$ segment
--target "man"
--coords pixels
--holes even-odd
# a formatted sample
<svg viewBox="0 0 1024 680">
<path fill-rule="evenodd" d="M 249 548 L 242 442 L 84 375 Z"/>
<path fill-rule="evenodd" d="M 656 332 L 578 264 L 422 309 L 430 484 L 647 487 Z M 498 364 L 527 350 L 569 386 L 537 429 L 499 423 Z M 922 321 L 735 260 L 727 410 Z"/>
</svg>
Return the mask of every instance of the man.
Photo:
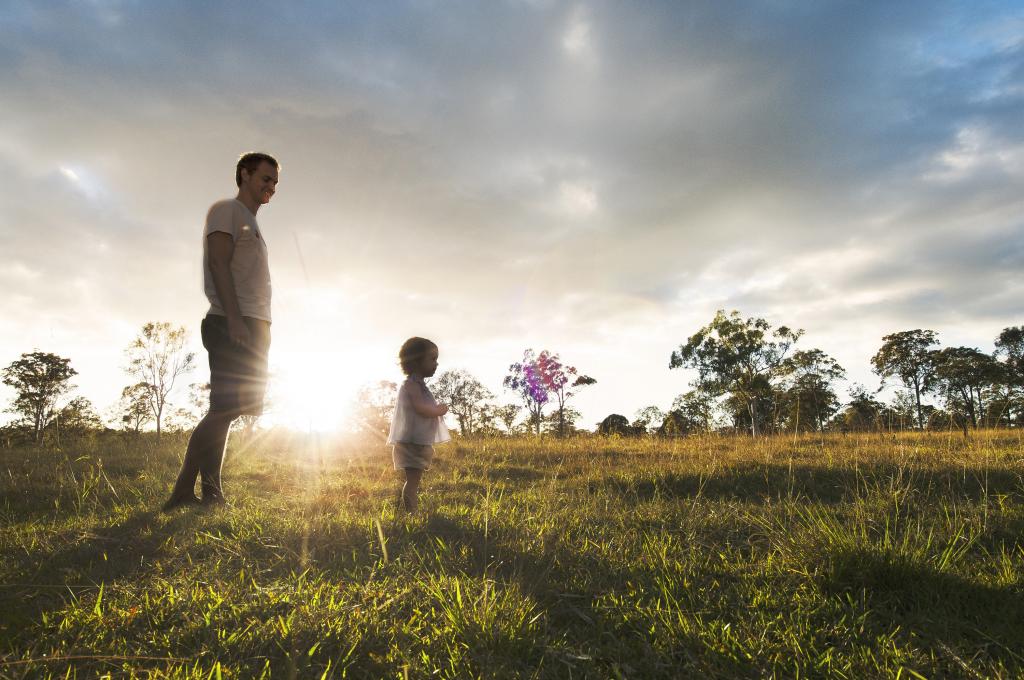
<svg viewBox="0 0 1024 680">
<path fill-rule="evenodd" d="M 237 197 L 214 203 L 208 212 L 203 238 L 204 286 L 211 306 L 201 326 L 203 344 L 209 354 L 210 376 L 210 409 L 192 433 L 181 469 L 170 497 L 162 508 L 166 512 L 182 505 L 226 503 L 221 484 L 221 469 L 230 425 L 240 415 L 261 415 L 266 382 L 271 319 L 271 288 L 266 244 L 256 219 L 256 213 L 275 193 L 280 166 L 274 158 L 264 153 L 248 153 L 241 156 L 236 167 Z M 201 479 L 202 498 L 196 497 L 194 489 L 197 476 Z"/>
</svg>

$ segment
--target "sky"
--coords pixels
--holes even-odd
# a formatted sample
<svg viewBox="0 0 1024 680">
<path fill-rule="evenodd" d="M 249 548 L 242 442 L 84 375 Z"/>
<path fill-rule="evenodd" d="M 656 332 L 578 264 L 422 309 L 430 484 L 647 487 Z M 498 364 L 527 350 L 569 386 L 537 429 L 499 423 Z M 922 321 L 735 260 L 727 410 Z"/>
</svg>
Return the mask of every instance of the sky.
<svg viewBox="0 0 1024 680">
<path fill-rule="evenodd" d="M 182 384 L 208 379 L 198 325 L 207 308 L 201 281 L 201 233 L 209 204 L 234 195 L 234 164 L 242 151 L 269 151 L 282 165 L 277 195 L 257 215 L 269 248 L 273 283 L 272 420 L 344 423 L 355 388 L 376 380 L 400 380 L 396 350 L 412 334 L 439 344 L 441 369 L 467 369 L 506 403 L 501 379 L 526 348 L 549 350 L 597 381 L 572 400 L 585 426 L 653 404 L 666 409 L 695 375 L 668 368 L 670 353 L 723 309 L 806 330 L 798 347 L 823 349 L 848 369 L 849 381 L 877 387 L 869 362 L 887 332 L 932 328 L 944 343 L 990 350 L 1000 329 L 1024 323 L 1024 10 L 1019 2 L 851 2 L 767 0 L 760 2 L 549 2 L 545 0 L 345 2 L 160 2 L 89 0 L 41 3 L 12 1 L 0 8 L 0 365 L 36 348 L 71 358 L 77 390 L 105 414 L 128 383 L 123 351 L 146 321 L 166 321 L 189 329 L 199 368 Z M 8 404 L 14 392 L 0 385 L 0 403 Z"/>
</svg>

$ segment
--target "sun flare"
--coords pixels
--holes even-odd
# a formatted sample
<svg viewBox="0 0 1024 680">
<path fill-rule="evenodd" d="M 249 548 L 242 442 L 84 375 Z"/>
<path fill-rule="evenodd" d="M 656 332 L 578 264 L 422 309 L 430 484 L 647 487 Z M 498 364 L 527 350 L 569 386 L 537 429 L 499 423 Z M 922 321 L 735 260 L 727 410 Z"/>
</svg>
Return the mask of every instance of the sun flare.
<svg viewBox="0 0 1024 680">
<path fill-rule="evenodd" d="M 360 384 L 328 358 L 317 353 L 305 353 L 278 367 L 273 373 L 268 394 L 265 421 L 270 425 L 278 425 L 298 430 L 321 432 L 336 432 L 347 429 L 350 425 L 350 405 Z"/>
</svg>

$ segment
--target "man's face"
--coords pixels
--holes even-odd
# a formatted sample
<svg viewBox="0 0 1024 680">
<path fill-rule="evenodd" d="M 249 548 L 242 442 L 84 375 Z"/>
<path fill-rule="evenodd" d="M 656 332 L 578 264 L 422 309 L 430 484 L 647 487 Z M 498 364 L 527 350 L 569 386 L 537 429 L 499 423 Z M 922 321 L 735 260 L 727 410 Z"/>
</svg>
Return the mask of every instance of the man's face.
<svg viewBox="0 0 1024 680">
<path fill-rule="evenodd" d="M 260 205 L 267 204 L 275 193 L 278 180 L 278 169 L 269 162 L 263 161 L 251 175 L 243 168 L 241 172 L 242 183 L 240 189 L 250 195 Z"/>
</svg>

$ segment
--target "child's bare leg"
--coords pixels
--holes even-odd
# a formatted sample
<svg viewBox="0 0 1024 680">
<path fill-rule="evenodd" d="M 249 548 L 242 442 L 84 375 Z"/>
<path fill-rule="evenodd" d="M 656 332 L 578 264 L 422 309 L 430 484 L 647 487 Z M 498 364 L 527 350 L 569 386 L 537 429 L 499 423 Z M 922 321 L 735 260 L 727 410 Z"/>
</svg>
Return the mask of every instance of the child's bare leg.
<svg viewBox="0 0 1024 680">
<path fill-rule="evenodd" d="M 418 505 L 418 494 L 423 471 L 422 469 L 412 468 L 405 468 L 406 480 L 402 493 L 403 504 L 405 509 L 409 512 L 415 512 Z"/>
</svg>

